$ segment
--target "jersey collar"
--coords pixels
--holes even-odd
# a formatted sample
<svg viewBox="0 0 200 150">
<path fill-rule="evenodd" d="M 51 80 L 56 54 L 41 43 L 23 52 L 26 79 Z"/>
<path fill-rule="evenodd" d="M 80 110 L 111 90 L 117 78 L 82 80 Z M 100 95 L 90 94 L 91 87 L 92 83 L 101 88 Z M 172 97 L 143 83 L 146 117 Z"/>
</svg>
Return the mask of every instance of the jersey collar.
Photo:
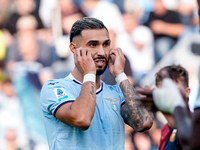
<svg viewBox="0 0 200 150">
<path fill-rule="evenodd" d="M 78 84 L 82 85 L 82 82 L 81 82 L 74 78 L 74 76 L 70 73 L 68 76 L 72 81 Z M 96 90 L 96 94 L 100 93 L 101 92 L 103 88 L 102 84 L 102 80 L 100 81 L 101 83 L 99 89 Z"/>
</svg>

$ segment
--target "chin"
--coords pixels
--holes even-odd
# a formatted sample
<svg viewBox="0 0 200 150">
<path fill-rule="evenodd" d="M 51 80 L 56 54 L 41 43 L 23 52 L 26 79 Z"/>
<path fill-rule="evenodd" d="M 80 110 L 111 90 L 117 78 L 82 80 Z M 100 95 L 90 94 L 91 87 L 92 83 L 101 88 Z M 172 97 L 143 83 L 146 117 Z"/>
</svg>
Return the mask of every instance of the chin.
<svg viewBox="0 0 200 150">
<path fill-rule="evenodd" d="M 102 75 L 105 71 L 108 65 L 106 61 L 106 64 L 103 68 L 103 66 L 96 69 L 96 76 L 98 76 Z"/>
<path fill-rule="evenodd" d="M 105 70 L 100 69 L 102 70 L 98 69 L 96 72 L 96 75 L 99 76 L 103 74 Z"/>
<path fill-rule="evenodd" d="M 103 74 L 106 69 L 106 66 L 105 68 L 99 69 L 96 70 L 96 76 L 99 76 Z"/>
</svg>

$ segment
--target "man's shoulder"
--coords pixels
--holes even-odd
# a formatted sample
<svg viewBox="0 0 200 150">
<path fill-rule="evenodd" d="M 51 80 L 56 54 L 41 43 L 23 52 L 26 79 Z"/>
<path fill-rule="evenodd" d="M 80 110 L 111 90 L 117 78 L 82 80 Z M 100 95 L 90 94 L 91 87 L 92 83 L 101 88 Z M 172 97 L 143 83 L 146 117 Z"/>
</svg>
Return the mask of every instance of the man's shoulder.
<svg viewBox="0 0 200 150">
<path fill-rule="evenodd" d="M 53 86 L 60 83 L 61 80 L 64 80 L 62 79 L 49 79 L 51 80 L 47 80 L 44 85 L 45 86 Z"/>
<path fill-rule="evenodd" d="M 42 89 L 53 88 L 57 87 L 61 87 L 66 84 L 63 83 L 68 82 L 68 79 L 66 78 L 61 78 L 59 79 L 51 79 L 46 81 L 42 88 Z"/>
</svg>

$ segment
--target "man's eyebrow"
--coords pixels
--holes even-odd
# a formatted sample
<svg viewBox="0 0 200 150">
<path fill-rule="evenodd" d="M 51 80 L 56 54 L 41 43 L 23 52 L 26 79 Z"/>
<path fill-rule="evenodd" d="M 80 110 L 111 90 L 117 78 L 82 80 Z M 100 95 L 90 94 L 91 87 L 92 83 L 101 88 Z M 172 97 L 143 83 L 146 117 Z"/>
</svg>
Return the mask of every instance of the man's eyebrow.
<svg viewBox="0 0 200 150">
<path fill-rule="evenodd" d="M 109 40 L 108 38 L 105 42 L 104 40 L 104 43 L 109 42 L 111 42 L 110 38 Z"/>
<path fill-rule="evenodd" d="M 99 41 L 97 40 L 91 40 L 87 42 L 87 44 L 94 43 L 99 43 Z M 111 40 L 109 39 L 106 40 L 102 43 L 111 42 Z"/>
<path fill-rule="evenodd" d="M 96 40 L 91 40 L 86 43 L 98 43 L 100 41 Z"/>
</svg>

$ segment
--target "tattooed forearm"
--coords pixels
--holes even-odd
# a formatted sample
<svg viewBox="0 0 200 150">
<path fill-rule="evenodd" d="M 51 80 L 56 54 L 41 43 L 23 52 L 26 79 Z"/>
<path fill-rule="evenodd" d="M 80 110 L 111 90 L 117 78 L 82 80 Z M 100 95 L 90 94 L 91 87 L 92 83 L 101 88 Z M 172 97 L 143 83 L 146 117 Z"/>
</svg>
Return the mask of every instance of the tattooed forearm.
<svg viewBox="0 0 200 150">
<path fill-rule="evenodd" d="M 125 104 L 122 108 L 122 117 L 124 118 L 125 122 L 131 126 L 136 130 L 141 131 L 151 127 L 153 120 L 152 116 L 145 108 L 141 107 L 140 108 L 135 100 L 135 97 L 140 95 L 136 92 L 136 91 L 132 85 L 128 80 L 124 80 L 126 81 L 121 82 L 120 87 L 124 95 L 125 99 Z M 145 127 L 146 125 L 150 127 Z"/>
<path fill-rule="evenodd" d="M 95 98 L 95 86 L 94 82 L 90 82 L 92 85 L 90 93 L 93 98 Z"/>
</svg>

